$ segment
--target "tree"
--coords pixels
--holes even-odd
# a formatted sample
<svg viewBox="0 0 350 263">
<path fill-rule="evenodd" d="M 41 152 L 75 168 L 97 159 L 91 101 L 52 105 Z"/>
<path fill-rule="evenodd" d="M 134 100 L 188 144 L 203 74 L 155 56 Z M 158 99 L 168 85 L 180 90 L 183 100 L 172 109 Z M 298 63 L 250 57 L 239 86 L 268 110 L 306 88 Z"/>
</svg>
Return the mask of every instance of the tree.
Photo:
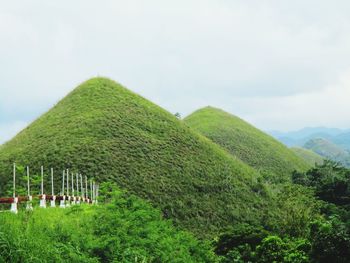
<svg viewBox="0 0 350 263">
<path fill-rule="evenodd" d="M 173 115 L 179 119 L 181 119 L 181 114 L 178 112 L 177 112 Z"/>
<path fill-rule="evenodd" d="M 336 217 L 331 217 L 329 221 L 315 221 L 311 226 L 311 231 L 310 235 L 312 242 L 312 246 L 311 255 L 313 259 L 317 262 L 324 263 L 333 262 L 337 262 L 341 263 L 350 262 L 350 238 L 349 231 L 344 223 L 342 222 Z"/>
</svg>

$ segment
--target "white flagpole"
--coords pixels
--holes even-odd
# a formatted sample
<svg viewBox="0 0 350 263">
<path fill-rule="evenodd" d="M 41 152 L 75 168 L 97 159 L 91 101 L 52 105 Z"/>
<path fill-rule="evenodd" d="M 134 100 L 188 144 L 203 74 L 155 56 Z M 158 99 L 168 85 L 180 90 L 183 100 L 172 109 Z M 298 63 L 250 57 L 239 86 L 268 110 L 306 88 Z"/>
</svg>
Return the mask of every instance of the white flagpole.
<svg viewBox="0 0 350 263">
<path fill-rule="evenodd" d="M 66 186 L 67 190 L 67 196 L 69 196 L 69 169 L 67 169 L 66 178 L 66 185 L 67 187 Z"/>
<path fill-rule="evenodd" d="M 16 166 L 14 162 L 13 167 L 13 203 L 12 201 L 10 211 L 13 213 L 17 214 L 18 212 L 17 208 L 18 198 L 16 198 L 15 188 L 16 174 Z"/>
<path fill-rule="evenodd" d="M 15 192 L 15 188 L 16 174 L 16 165 L 14 162 L 13 167 L 13 198 L 17 197 L 16 196 Z"/>
<path fill-rule="evenodd" d="M 72 196 L 74 197 L 75 190 L 74 189 L 74 176 L 72 172 L 71 174 L 71 182 Z"/>
<path fill-rule="evenodd" d="M 62 175 L 62 193 L 61 191 L 62 200 L 60 200 L 60 208 L 65 208 L 65 188 L 64 190 L 65 184 L 65 170 L 63 170 Z"/>
<path fill-rule="evenodd" d="M 54 196 L 54 189 L 53 174 L 53 168 L 51 168 L 51 184 L 52 192 L 52 196 Z"/>
<path fill-rule="evenodd" d="M 43 166 L 41 166 L 41 194 L 40 207 L 42 208 L 46 208 L 46 195 L 44 193 L 44 181 L 42 180 L 44 180 L 43 176 L 44 178 Z"/>
<path fill-rule="evenodd" d="M 26 168 L 27 172 L 27 192 L 29 198 L 30 195 L 30 181 L 29 170 L 29 166 L 26 167 L 27 169 Z"/>
<path fill-rule="evenodd" d="M 53 168 L 51 168 L 51 182 L 52 194 L 52 198 L 50 202 L 51 207 L 55 207 L 55 203 L 56 197 L 54 194 L 54 188 L 53 173 Z"/>
<path fill-rule="evenodd" d="M 41 195 L 45 194 L 44 193 L 43 177 L 43 166 L 41 166 Z"/>
<path fill-rule="evenodd" d="M 87 200 L 88 198 L 88 189 L 87 176 L 85 176 L 85 196 Z"/>
<path fill-rule="evenodd" d="M 83 202 L 85 198 L 84 197 L 83 181 L 82 176 L 80 173 L 79 177 L 80 175 L 80 185 L 81 191 L 80 195 L 81 195 Z"/>
<path fill-rule="evenodd" d="M 64 196 L 65 195 L 65 191 L 64 187 L 65 183 L 65 170 L 63 170 L 62 175 L 62 193 L 61 191 L 62 194 L 60 195 Z"/>
<path fill-rule="evenodd" d="M 79 184 L 78 173 L 76 173 L 76 195 L 79 196 Z"/>
<path fill-rule="evenodd" d="M 26 209 L 29 210 L 33 210 L 32 203 L 31 204 L 32 198 L 32 197 L 30 193 L 30 179 L 29 170 L 29 166 L 26 167 L 27 169 L 26 168 L 27 172 L 27 188 L 28 200 L 26 205 Z"/>
</svg>

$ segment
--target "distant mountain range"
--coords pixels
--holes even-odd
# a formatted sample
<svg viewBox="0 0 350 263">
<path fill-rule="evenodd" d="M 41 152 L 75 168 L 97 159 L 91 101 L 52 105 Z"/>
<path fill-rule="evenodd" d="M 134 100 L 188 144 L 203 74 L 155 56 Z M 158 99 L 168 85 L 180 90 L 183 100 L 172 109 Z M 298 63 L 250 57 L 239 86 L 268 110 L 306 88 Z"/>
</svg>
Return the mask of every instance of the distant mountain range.
<svg viewBox="0 0 350 263">
<path fill-rule="evenodd" d="M 307 127 L 297 131 L 285 132 L 275 131 L 271 131 L 268 133 L 286 145 L 290 147 L 302 147 L 311 150 L 325 158 L 340 162 L 344 165 L 350 167 L 350 129 L 327 128 L 325 127 Z"/>
</svg>

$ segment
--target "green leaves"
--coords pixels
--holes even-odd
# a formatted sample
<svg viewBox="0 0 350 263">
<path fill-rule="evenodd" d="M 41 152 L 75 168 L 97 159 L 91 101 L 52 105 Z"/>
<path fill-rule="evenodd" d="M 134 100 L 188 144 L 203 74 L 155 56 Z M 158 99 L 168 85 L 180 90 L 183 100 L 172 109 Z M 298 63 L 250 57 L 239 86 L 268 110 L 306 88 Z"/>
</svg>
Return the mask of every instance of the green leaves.
<svg viewBox="0 0 350 263">
<path fill-rule="evenodd" d="M 171 222 L 163 219 L 159 210 L 155 209 L 148 203 L 136 197 L 121 191 L 113 184 L 106 183 L 101 185 L 101 197 L 99 206 L 74 206 L 64 209 L 36 209 L 31 213 L 21 212 L 17 215 L 6 213 L 0 213 L 0 261 L 13 262 L 141 262 L 216 262 L 217 258 L 208 242 L 196 240 L 192 235 L 187 232 L 176 229 Z M 107 204 L 102 204 L 102 200 L 108 202 Z"/>
</svg>

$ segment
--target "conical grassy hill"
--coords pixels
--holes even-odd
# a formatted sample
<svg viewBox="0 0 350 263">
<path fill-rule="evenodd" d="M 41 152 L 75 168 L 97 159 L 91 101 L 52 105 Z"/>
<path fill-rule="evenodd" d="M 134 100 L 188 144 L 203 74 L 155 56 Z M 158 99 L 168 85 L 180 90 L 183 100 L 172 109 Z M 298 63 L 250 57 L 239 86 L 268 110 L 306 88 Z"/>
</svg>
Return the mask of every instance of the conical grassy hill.
<svg viewBox="0 0 350 263">
<path fill-rule="evenodd" d="M 324 158 L 311 150 L 300 147 L 292 147 L 291 150 L 297 155 L 310 165 L 313 166 L 316 164 L 322 164 L 324 160 Z"/>
<path fill-rule="evenodd" d="M 221 110 L 211 107 L 206 107 L 191 114 L 184 120 L 187 125 L 213 141 L 227 150 L 228 152 L 237 157 L 249 165 L 255 168 L 269 180 L 276 182 L 280 181 L 289 180 L 293 170 L 305 170 L 310 166 L 296 155 L 284 145 L 268 135 L 239 118 Z"/>
<path fill-rule="evenodd" d="M 240 222 L 258 222 L 263 216 L 262 206 L 267 205 L 264 196 L 264 188 L 256 182 L 257 172 L 209 140 L 193 131 L 171 114 L 156 105 L 133 93 L 113 81 L 103 78 L 94 78 L 83 83 L 50 110 L 35 121 L 10 141 L 3 145 L 0 151 L 0 192 L 4 192 L 5 188 L 11 181 L 12 162 L 24 165 L 31 165 L 33 172 L 39 173 L 39 166 L 54 167 L 55 171 L 60 171 L 64 168 L 69 168 L 73 171 L 77 170 L 87 175 L 93 175 L 99 181 L 112 181 L 140 197 L 150 201 L 157 207 L 161 208 L 165 216 L 173 219 L 176 224 L 201 236 L 211 236 L 227 226 Z M 60 186 L 60 176 L 56 176 L 57 186 Z"/>
</svg>

